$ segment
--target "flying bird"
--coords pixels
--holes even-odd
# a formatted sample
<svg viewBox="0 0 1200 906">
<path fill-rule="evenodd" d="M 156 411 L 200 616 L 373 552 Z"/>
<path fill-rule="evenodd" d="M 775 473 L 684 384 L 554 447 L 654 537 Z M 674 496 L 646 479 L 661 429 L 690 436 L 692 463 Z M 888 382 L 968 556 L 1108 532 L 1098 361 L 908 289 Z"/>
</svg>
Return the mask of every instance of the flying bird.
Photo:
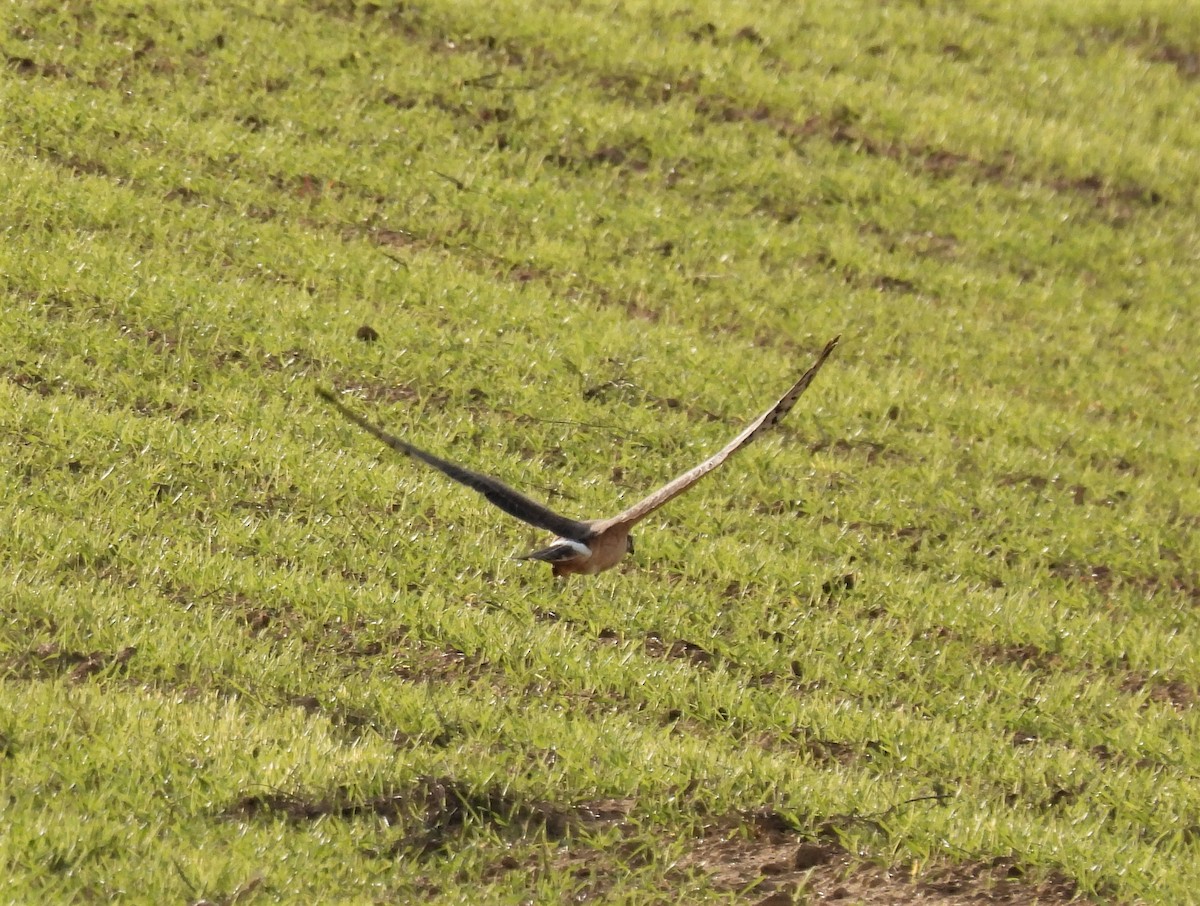
<svg viewBox="0 0 1200 906">
<path fill-rule="evenodd" d="M 550 562 L 555 577 L 577 574 L 592 575 L 612 567 L 635 548 L 630 530 L 640 521 L 697 483 L 700 479 L 720 466 L 735 452 L 778 423 L 792 408 L 837 345 L 840 338 L 833 338 L 824 348 L 815 362 L 783 396 L 724 447 L 702 463 L 679 476 L 617 515 L 604 519 L 578 521 L 559 514 L 488 475 L 476 472 L 427 452 L 385 431 L 343 405 L 331 391 L 319 387 L 316 392 L 347 418 L 395 450 L 435 468 L 453 480 L 475 490 L 504 512 L 533 526 L 552 532 L 557 536 L 549 546 L 518 558 Z"/>
</svg>

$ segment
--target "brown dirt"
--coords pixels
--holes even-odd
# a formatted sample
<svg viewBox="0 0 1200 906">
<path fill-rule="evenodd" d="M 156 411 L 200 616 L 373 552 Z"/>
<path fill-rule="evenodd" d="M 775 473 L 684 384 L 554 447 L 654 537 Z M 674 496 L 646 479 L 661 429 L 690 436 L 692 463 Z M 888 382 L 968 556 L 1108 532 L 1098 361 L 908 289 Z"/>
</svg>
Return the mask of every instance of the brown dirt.
<svg viewBox="0 0 1200 906">
<path fill-rule="evenodd" d="M 840 843 L 836 829 L 855 822 L 852 817 L 818 822 L 813 832 L 797 829 L 790 820 L 774 812 L 760 811 L 707 818 L 702 832 L 686 842 L 684 855 L 665 873 L 669 879 L 703 879 L 719 890 L 740 893 L 746 901 L 765 906 L 803 902 L 841 902 L 865 904 L 1049 904 L 1081 902 L 1075 882 L 1054 872 L 1026 878 L 1026 870 L 1010 857 L 956 862 L 941 861 L 885 867 L 859 859 Z M 408 786 L 357 800 L 342 789 L 318 796 L 274 791 L 243 796 L 223 811 L 226 818 L 251 821 L 264 814 L 277 814 L 296 822 L 375 815 L 403 828 L 395 843 L 372 854 L 381 857 L 435 858 L 450 851 L 476 829 L 487 828 L 508 838 L 542 839 L 556 850 L 551 863 L 585 881 L 584 899 L 601 898 L 625 872 L 651 859 L 636 838 L 668 830 L 644 826 L 631 817 L 636 804 L 634 799 L 603 799 L 572 806 L 524 799 L 500 786 L 476 791 L 450 777 L 422 778 Z M 505 851 L 485 873 L 488 880 L 512 871 L 540 870 L 545 855 L 534 856 L 538 866 Z"/>
</svg>

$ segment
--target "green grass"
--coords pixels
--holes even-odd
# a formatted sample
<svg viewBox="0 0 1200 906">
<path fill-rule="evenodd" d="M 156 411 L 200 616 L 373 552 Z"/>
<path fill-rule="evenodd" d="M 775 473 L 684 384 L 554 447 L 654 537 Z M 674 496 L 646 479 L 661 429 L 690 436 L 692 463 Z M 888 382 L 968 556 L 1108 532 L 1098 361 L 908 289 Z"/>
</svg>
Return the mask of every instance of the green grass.
<svg viewBox="0 0 1200 906">
<path fill-rule="evenodd" d="M 1200 430 L 1197 426 L 1200 216 L 1200 12 L 1175 2 L 858 4 L 577 3 L 533 10 L 527 3 L 15 4 L 4 19 L 0 81 L 0 436 L 4 443 L 0 593 L 0 900 L 56 902 L 668 902 L 845 894 L 844 902 L 915 896 L 951 877 L 962 895 L 1182 903 L 1200 886 Z M 428 449 L 488 470 L 574 517 L 606 516 L 713 451 L 787 387 L 834 334 L 843 344 L 781 429 L 639 527 L 637 555 L 609 574 L 557 588 L 541 565 L 508 560 L 545 539 L 434 472 L 392 455 L 320 404 L 312 389 L 334 385 L 358 409 Z M 822 846 L 819 866 L 771 866 L 806 840 Z"/>
</svg>

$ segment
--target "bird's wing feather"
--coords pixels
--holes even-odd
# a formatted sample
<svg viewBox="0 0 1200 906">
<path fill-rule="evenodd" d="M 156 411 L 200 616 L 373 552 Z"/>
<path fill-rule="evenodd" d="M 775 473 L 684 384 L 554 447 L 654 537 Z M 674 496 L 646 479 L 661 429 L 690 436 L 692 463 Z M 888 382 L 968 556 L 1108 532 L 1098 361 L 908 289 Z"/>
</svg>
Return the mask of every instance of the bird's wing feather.
<svg viewBox="0 0 1200 906">
<path fill-rule="evenodd" d="M 735 452 L 752 441 L 761 433 L 773 427 L 791 410 L 800 396 L 807 388 L 841 338 L 834 338 L 824 348 L 816 361 L 782 398 L 718 452 L 697 466 L 684 473 L 616 516 L 594 523 L 593 528 L 598 533 L 619 524 L 632 525 L 644 518 L 689 488 L 710 472 L 716 469 Z"/>
<path fill-rule="evenodd" d="M 319 387 L 316 392 L 347 418 L 398 452 L 426 463 L 450 478 L 480 493 L 491 503 L 510 515 L 536 527 L 544 529 L 562 537 L 583 541 L 595 534 L 588 524 L 567 518 L 538 503 L 493 477 L 473 471 L 427 452 L 385 431 L 346 407 L 328 390 Z"/>
</svg>

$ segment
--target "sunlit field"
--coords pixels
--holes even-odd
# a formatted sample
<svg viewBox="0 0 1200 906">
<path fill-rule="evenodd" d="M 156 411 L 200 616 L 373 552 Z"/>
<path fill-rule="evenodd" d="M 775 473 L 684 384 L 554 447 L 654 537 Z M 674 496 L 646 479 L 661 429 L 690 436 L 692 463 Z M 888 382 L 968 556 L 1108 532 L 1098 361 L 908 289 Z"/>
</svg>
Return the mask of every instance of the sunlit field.
<svg viewBox="0 0 1200 906">
<path fill-rule="evenodd" d="M 4 8 L 0 133 L 0 525 L 0 901 L 18 903 L 935 903 L 1189 902 L 1200 886 L 1200 7 L 1174 2 L 685 3 L 329 2 L 276 4 L 22 2 Z M 842 342 L 786 420 L 636 528 L 636 552 L 600 576 L 554 580 L 544 564 L 514 559 L 549 537 L 350 425 L 316 395 L 318 387 L 418 447 L 497 477 L 573 519 L 608 517 L 709 456 L 772 404 L 836 335 Z"/>
</svg>

